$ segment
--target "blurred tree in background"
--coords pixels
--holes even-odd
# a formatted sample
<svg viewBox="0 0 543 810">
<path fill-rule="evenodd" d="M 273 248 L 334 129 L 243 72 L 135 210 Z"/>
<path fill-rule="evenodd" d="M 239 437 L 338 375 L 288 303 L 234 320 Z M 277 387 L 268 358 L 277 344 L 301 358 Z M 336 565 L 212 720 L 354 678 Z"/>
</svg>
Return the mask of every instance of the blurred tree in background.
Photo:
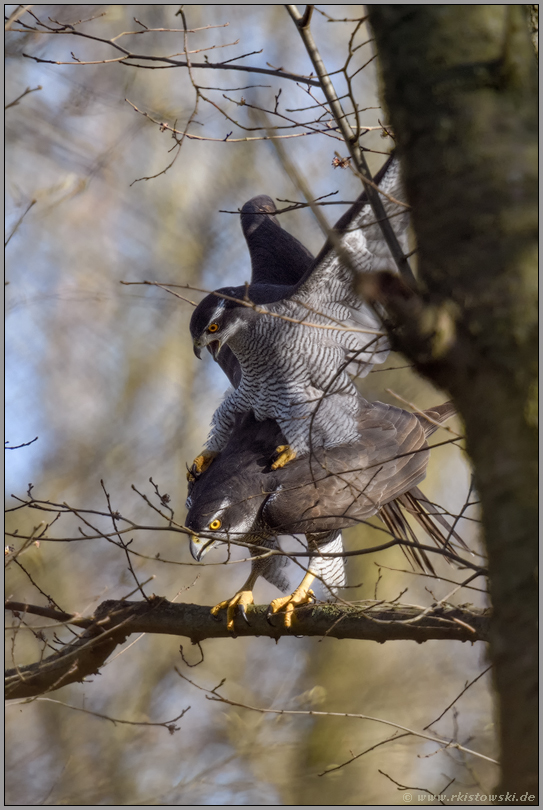
<svg viewBox="0 0 543 810">
<path fill-rule="evenodd" d="M 10 19 L 6 38 L 7 274 L 7 433 L 11 446 L 38 440 L 9 454 L 5 486 L 10 509 L 18 506 L 32 481 L 34 497 L 107 512 L 102 480 L 116 510 L 142 525 L 158 526 L 158 516 L 132 486 L 160 507 L 150 477 L 182 523 L 186 491 L 185 464 L 198 453 L 227 382 L 210 360 L 196 362 L 187 328 L 193 306 L 158 288 L 120 284 L 145 280 L 210 289 L 247 280 L 251 269 L 237 216 L 231 215 L 251 196 L 265 192 L 277 200 L 300 200 L 300 192 L 268 137 L 275 134 L 315 198 L 338 189 L 337 200 L 355 200 L 361 181 L 351 172 L 332 167 L 336 152 L 346 157 L 346 146 L 322 109 L 322 95 L 310 84 L 281 77 L 278 71 L 307 77 L 312 69 L 295 27 L 282 6 L 184 6 L 189 35 L 175 6 L 109 5 L 6 7 Z M 419 785 L 430 791 L 489 793 L 497 780 L 497 741 L 484 645 L 430 641 L 421 646 L 405 641 L 379 645 L 353 640 L 283 638 L 277 645 L 264 638 L 207 640 L 197 669 L 188 669 L 174 636 L 132 636 L 94 679 L 7 707 L 7 804 L 232 804 L 397 804 L 399 785 Z M 92 533 L 74 514 L 62 517 L 62 537 L 80 537 L 79 543 L 39 542 L 8 558 L 7 597 L 89 616 L 104 599 L 140 598 L 134 578 L 170 601 L 212 605 L 237 588 L 248 564 L 223 566 L 220 552 L 203 567 L 192 562 L 184 535 L 155 531 L 133 533 L 130 557 L 105 539 L 85 540 L 79 529 Z M 372 37 L 359 6 L 318 6 L 311 27 L 329 72 L 348 70 L 333 77 L 340 95 L 350 92 L 358 103 L 370 169 L 377 170 L 392 147 L 386 115 L 379 106 Z M 348 599 L 395 600 L 425 606 L 451 593 L 454 569 L 438 561 L 439 580 L 413 575 L 398 549 L 348 560 Z M 341 717 L 260 714 L 205 699 L 210 696 L 179 677 L 174 668 L 208 691 L 227 679 L 221 692 L 234 702 L 274 709 L 362 713 L 421 730 L 437 719 L 471 681 L 475 681 L 428 733 L 455 740 L 483 755 L 477 758 L 410 736 L 375 723 Z M 446 398 L 396 354 L 363 382 L 365 397 L 398 404 L 388 388 L 424 409 Z M 424 492 L 456 515 L 469 499 L 470 473 L 460 449 L 447 444 L 433 451 Z M 18 667 L 51 654 L 57 642 L 43 619 L 19 616 L 7 641 L 6 659 Z M 282 215 L 281 223 L 316 254 L 324 240 L 308 208 Z M 8 513 L 8 531 L 38 537 L 49 515 L 21 508 Z M 203 68 L 176 68 L 163 60 L 125 59 L 106 39 L 134 53 L 181 60 L 188 49 Z M 347 531 L 349 549 L 379 543 L 383 536 L 369 526 Z M 487 598 L 480 578 L 448 601 L 486 606 Z M 465 540 L 477 550 L 477 513 L 471 508 L 457 524 Z M 262 73 L 211 69 L 204 64 L 226 60 L 261 68 Z M 256 596 L 263 604 L 278 594 L 260 579 Z M 278 129 L 266 132 L 257 118 L 259 108 Z M 190 707 L 173 734 L 163 725 Z M 321 208 L 332 224 L 345 207 Z M 191 647 L 183 653 L 190 664 L 199 662 L 200 651 Z M 70 631 L 58 626 L 59 638 L 69 640 Z M 197 302 L 200 292 L 179 291 Z"/>
</svg>

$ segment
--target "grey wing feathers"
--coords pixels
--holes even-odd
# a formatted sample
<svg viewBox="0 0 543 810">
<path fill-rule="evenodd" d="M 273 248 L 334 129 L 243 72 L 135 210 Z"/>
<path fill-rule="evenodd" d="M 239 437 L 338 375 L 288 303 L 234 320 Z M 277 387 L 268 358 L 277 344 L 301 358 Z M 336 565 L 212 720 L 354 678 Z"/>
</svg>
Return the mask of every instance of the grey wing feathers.
<svg viewBox="0 0 543 810">
<path fill-rule="evenodd" d="M 331 321 L 358 331 L 348 333 L 348 346 L 357 353 L 356 364 L 348 370 L 364 377 L 374 364 L 385 361 L 389 349 L 387 340 L 383 337 L 377 340 L 374 333 L 382 330 L 380 315 L 361 300 L 356 291 L 356 273 L 384 270 L 396 271 L 391 254 L 364 193 L 346 216 L 339 220 L 337 234 L 338 244 L 328 241 L 311 268 L 300 282 L 289 300 L 308 312 L 318 312 Z M 383 195 L 383 205 L 402 248 L 407 250 L 408 208 Z M 403 201 L 405 197 L 402 186 L 398 159 L 391 157 L 384 168 L 379 188 L 396 200 Z"/>
<path fill-rule="evenodd" d="M 348 240 L 353 236 L 359 241 L 363 249 L 370 244 L 372 255 L 379 257 L 386 256 L 389 263 L 392 259 L 368 200 L 365 190 L 353 206 L 338 220 L 334 227 L 334 231 L 341 241 Z M 409 209 L 392 201 L 389 196 L 405 204 L 405 195 L 402 183 L 399 162 L 394 152 L 372 180 L 383 193 L 382 200 L 386 213 L 390 217 L 397 238 L 403 241 L 402 247 L 406 247 L 406 234 L 409 224 Z M 335 241 L 328 239 L 316 258 L 315 267 L 319 266 L 325 259 L 336 252 Z M 387 269 L 374 267 L 370 269 Z"/>
<path fill-rule="evenodd" d="M 376 514 L 381 507 L 424 479 L 428 458 L 424 430 L 420 422 L 413 414 L 383 403 L 375 403 L 365 409 L 359 420 L 360 438 L 356 444 L 314 451 L 310 460 L 299 462 L 311 466 L 301 478 L 296 460 L 281 470 L 281 487 L 268 498 L 262 510 L 265 518 L 275 531 L 310 534 L 327 532 L 351 526 Z"/>
<path fill-rule="evenodd" d="M 288 467 L 283 471 L 283 489 L 276 495 L 276 504 L 265 505 L 266 518 L 275 526 L 281 521 L 293 531 L 313 533 L 350 526 L 377 514 L 395 538 L 417 544 L 418 540 L 405 515 L 411 515 L 438 547 L 454 551 L 453 546 L 467 548 L 455 528 L 424 495 L 416 485 L 424 478 L 429 454 L 425 438 L 438 428 L 433 422 L 443 422 L 455 413 L 454 404 L 447 402 L 417 415 L 380 403 L 375 403 L 362 418 L 361 442 L 354 448 L 337 448 L 316 455 L 316 463 L 312 463 L 313 482 L 309 483 L 308 474 L 297 484 L 293 474 L 293 489 L 289 492 Z M 410 547 L 402 550 L 424 570 L 434 573 L 430 558 L 423 549 Z"/>
</svg>

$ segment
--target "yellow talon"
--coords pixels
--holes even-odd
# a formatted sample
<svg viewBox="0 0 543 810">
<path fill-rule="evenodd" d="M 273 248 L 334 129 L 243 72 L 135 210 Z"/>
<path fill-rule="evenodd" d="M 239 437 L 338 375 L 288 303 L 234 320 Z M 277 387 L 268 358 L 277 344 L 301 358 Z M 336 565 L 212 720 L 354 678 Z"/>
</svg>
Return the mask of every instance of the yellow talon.
<svg viewBox="0 0 543 810">
<path fill-rule="evenodd" d="M 276 448 L 273 462 L 271 466 L 272 471 L 282 468 L 296 457 L 296 452 L 288 445 L 281 445 Z"/>
<path fill-rule="evenodd" d="M 290 628 L 292 624 L 292 620 L 295 608 L 302 605 L 311 603 L 315 598 L 314 592 L 310 589 L 299 586 L 291 595 L 284 597 L 279 597 L 273 600 L 270 605 L 268 611 L 268 617 L 285 608 L 285 615 L 284 624 L 286 628 Z"/>
<path fill-rule="evenodd" d="M 253 594 L 251 590 L 241 590 L 229 600 L 225 600 L 214 606 L 211 610 L 211 614 L 215 616 L 223 609 L 227 608 L 227 629 L 230 633 L 234 631 L 234 620 L 236 608 L 239 607 L 244 620 L 249 624 L 246 613 L 246 606 L 254 604 Z"/>
<path fill-rule="evenodd" d="M 190 482 L 195 480 L 200 475 L 207 470 L 214 459 L 217 455 L 217 452 L 208 451 L 204 450 L 200 455 L 196 457 L 187 473 L 187 480 Z"/>
</svg>

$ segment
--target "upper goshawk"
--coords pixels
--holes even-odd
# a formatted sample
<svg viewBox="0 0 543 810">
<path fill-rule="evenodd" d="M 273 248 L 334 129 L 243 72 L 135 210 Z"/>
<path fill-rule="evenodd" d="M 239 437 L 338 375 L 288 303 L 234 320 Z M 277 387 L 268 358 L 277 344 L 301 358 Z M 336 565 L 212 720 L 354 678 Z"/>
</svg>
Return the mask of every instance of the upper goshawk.
<svg viewBox="0 0 543 810">
<path fill-rule="evenodd" d="M 281 428 L 286 444 L 279 447 L 274 467 L 279 468 L 296 456 L 306 454 L 313 446 L 327 448 L 356 442 L 359 436 L 359 403 L 357 391 L 348 372 L 363 376 L 386 358 L 389 348 L 377 313 L 361 300 L 355 290 L 357 273 L 393 268 L 393 260 L 366 197 L 364 193 L 335 226 L 335 238 L 327 243 L 299 280 L 286 284 L 288 273 L 277 283 L 269 284 L 270 276 L 265 272 L 263 282 L 257 277 L 249 287 L 227 287 L 207 296 L 194 310 L 190 327 L 195 352 L 199 357 L 202 346 L 209 346 L 215 358 L 226 344 L 239 362 L 241 372 L 238 386 L 228 394 L 213 416 L 212 427 L 204 452 L 194 460 L 193 470 L 196 474 L 204 470 L 217 453 L 225 447 L 238 414 L 252 411 L 257 420 L 275 419 Z M 409 219 L 406 207 L 397 201 L 403 197 L 398 160 L 391 157 L 376 178 L 382 191 L 385 210 L 404 250 Z"/>
<path fill-rule="evenodd" d="M 234 597 L 215 606 L 212 613 L 227 607 L 227 626 L 232 631 L 236 606 L 245 614 L 245 606 L 253 602 L 252 589 L 260 575 L 284 591 L 288 583 L 281 570 L 287 559 L 279 553 L 277 534 L 306 534 L 310 559 L 302 567 L 307 573 L 293 594 L 273 601 L 270 607 L 272 614 L 285 607 L 285 625 L 290 626 L 294 608 L 309 601 L 312 595 L 309 587 L 316 576 L 333 589 L 344 586 L 345 579 L 343 558 L 321 556 L 328 554 L 342 555 L 342 530 L 377 514 L 396 538 L 417 542 L 402 512 L 402 508 L 413 514 L 436 543 L 450 547 L 452 537 L 462 542 L 416 487 L 425 476 L 429 453 L 426 438 L 444 421 L 454 414 L 454 407 L 449 402 L 424 412 L 431 420 L 379 402 L 369 403 L 359 397 L 359 439 L 348 445 L 316 449 L 313 453 L 296 459 L 281 469 L 273 470 L 269 454 L 282 436 L 280 427 L 274 420 L 256 421 L 252 413 L 237 417 L 230 439 L 212 465 L 189 485 L 185 526 L 191 531 L 190 550 L 197 562 L 216 544 L 232 541 L 247 543 L 253 560 L 250 575 Z M 411 546 L 410 551 L 421 566 L 433 570 L 425 551 Z"/>
</svg>

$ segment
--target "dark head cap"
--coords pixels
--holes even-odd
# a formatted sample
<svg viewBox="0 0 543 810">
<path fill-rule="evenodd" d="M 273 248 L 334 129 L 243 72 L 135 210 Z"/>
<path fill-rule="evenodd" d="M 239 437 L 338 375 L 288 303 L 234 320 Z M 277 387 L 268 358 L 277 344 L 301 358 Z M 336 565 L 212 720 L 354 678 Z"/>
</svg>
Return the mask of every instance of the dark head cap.
<svg viewBox="0 0 543 810">
<path fill-rule="evenodd" d="M 191 553 L 202 556 L 218 542 L 243 539 L 247 536 L 265 536 L 265 530 L 260 521 L 262 507 L 270 492 L 274 491 L 276 475 L 270 468 L 270 460 L 277 445 L 285 440 L 276 422 L 272 420 L 259 421 L 250 413 L 237 415 L 230 439 L 226 446 L 203 474 L 189 484 L 187 503 L 188 512 L 185 524 L 199 539 L 191 541 Z"/>
<path fill-rule="evenodd" d="M 244 306 L 230 299 L 242 299 L 245 293 L 245 287 L 226 287 L 219 289 L 216 293 L 224 293 L 228 298 L 222 297 L 214 293 L 208 294 L 198 305 L 191 316 L 190 328 L 195 354 L 200 358 L 200 350 L 204 345 L 209 345 L 215 359 L 221 346 L 227 338 L 224 331 L 225 327 L 230 324 L 232 311 Z"/>
</svg>

